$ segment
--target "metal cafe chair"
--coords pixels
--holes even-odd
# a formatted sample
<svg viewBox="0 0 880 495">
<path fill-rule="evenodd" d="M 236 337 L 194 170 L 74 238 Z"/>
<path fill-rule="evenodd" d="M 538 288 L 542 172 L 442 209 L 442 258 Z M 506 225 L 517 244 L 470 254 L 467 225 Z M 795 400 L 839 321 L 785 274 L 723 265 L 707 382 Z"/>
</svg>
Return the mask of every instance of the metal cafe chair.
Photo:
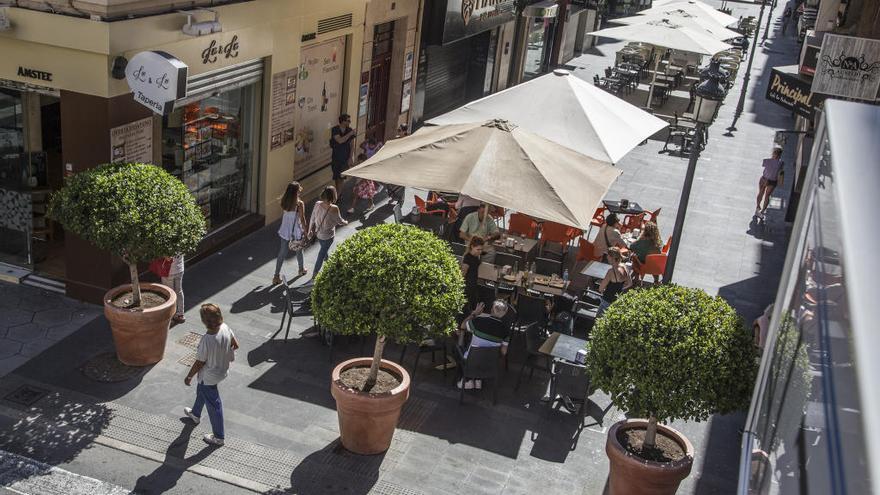
<svg viewBox="0 0 880 495">
<path fill-rule="evenodd" d="M 461 365 L 460 370 L 462 386 L 460 390 L 459 403 L 462 404 L 464 399 L 465 383 L 469 380 L 474 380 L 478 379 L 484 382 L 491 381 L 492 383 L 493 404 L 497 404 L 497 396 L 499 369 L 500 346 L 496 347 L 473 347 L 469 348 L 467 357 L 461 357 Z"/>
</svg>

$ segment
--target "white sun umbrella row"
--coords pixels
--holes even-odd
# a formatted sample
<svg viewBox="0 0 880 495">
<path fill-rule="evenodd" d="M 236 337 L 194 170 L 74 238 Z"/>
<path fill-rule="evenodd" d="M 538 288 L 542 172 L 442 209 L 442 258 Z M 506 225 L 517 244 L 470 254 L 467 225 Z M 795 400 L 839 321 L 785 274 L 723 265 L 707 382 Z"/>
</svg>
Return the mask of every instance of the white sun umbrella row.
<svg viewBox="0 0 880 495">
<path fill-rule="evenodd" d="M 649 44 L 663 48 L 711 56 L 732 47 L 713 37 L 705 31 L 700 31 L 687 27 L 669 18 L 663 18 L 658 20 L 640 24 L 626 25 L 587 33 L 594 36 L 599 36 Z M 660 58 L 659 53 L 655 58 L 654 74 L 649 88 L 646 106 L 650 108 L 659 67 Z"/>
<path fill-rule="evenodd" d="M 682 11 L 694 16 L 709 19 L 724 27 L 726 27 L 738 22 L 738 18 L 729 15 L 719 11 L 712 6 L 698 0 L 655 0 L 651 8 L 638 12 L 638 15 L 668 15 L 672 12 L 677 11 Z"/>
<path fill-rule="evenodd" d="M 638 15 L 614 19 L 610 21 L 616 24 L 631 25 L 645 24 L 651 22 L 661 21 L 667 19 L 671 22 L 681 25 L 699 32 L 703 32 L 718 40 L 728 40 L 742 35 L 737 32 L 727 28 L 708 17 L 701 17 L 680 9 L 676 9 L 668 12 L 648 15 Z"/>
</svg>

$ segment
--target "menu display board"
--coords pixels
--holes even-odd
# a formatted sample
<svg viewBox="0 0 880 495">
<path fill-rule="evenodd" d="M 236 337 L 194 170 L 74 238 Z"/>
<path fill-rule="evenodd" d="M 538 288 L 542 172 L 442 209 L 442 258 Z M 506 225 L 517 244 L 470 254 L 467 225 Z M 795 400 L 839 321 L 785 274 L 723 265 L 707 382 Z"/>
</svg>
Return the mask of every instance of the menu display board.
<svg viewBox="0 0 880 495">
<path fill-rule="evenodd" d="M 295 179 L 300 179 L 329 164 L 331 159 L 330 136 L 332 127 L 337 125 L 341 109 L 341 100 L 343 72 L 345 53 L 345 37 L 302 48 L 297 85 L 294 142 L 296 147 L 294 173 Z"/>
<path fill-rule="evenodd" d="M 153 163 L 153 117 L 147 117 L 143 119 L 115 127 L 110 130 L 111 150 L 111 163 L 125 162 L 132 163 Z"/>
<path fill-rule="evenodd" d="M 282 147 L 288 143 L 294 141 L 297 80 L 300 69 L 293 69 L 272 75 L 271 102 L 270 131 L 270 150 L 274 150 Z"/>
</svg>

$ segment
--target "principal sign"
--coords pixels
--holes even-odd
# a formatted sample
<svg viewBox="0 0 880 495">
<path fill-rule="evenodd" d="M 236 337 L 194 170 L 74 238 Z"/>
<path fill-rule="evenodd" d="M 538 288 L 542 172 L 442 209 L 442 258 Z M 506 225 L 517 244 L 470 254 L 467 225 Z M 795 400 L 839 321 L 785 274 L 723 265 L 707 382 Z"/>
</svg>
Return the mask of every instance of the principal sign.
<svg viewBox="0 0 880 495">
<path fill-rule="evenodd" d="M 812 87 L 812 92 L 843 97 L 872 101 L 876 99 L 880 85 L 880 41 L 863 38 L 857 38 L 830 34 L 826 34 L 822 43 Z"/>
<path fill-rule="evenodd" d="M 797 65 L 786 67 L 773 67 L 765 98 L 805 117 L 811 118 L 814 111 L 813 93 L 811 91 L 810 82 L 799 77 Z"/>
<path fill-rule="evenodd" d="M 172 109 L 174 101 L 186 96 L 186 86 L 188 70 L 187 65 L 166 52 L 158 51 L 149 51 L 139 53 L 130 60 L 126 67 L 126 79 L 136 101 L 151 109 L 156 114 L 168 114 Z"/>
</svg>

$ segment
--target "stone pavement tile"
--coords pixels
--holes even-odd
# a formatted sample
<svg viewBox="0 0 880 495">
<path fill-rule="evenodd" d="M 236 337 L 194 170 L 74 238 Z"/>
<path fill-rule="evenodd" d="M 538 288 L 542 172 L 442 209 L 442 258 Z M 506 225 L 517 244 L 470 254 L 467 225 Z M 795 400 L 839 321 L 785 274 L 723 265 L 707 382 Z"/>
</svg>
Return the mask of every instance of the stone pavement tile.
<svg viewBox="0 0 880 495">
<path fill-rule="evenodd" d="M 10 327 L 7 332 L 6 339 L 13 340 L 22 343 L 30 342 L 41 339 L 45 336 L 46 332 L 45 327 L 36 323 L 26 323 L 26 324 Z"/>
<path fill-rule="evenodd" d="M 20 342 L 13 340 L 4 338 L 0 340 L 0 359 L 4 359 L 9 358 L 18 354 L 21 349 L 22 344 Z"/>
<path fill-rule="evenodd" d="M 10 291 L 8 289 L 0 294 L 0 308 L 4 309 L 18 308 L 21 300 L 21 296 L 18 293 Z"/>
<path fill-rule="evenodd" d="M 0 357 L 0 378 L 12 372 L 27 362 L 31 358 L 20 354 L 17 354 L 5 357 Z M 3 346 L 8 346 L 17 352 L 19 348 L 15 347 L 21 345 L 10 341 L 4 341 L 0 338 L 0 356 L 5 355 Z"/>
<path fill-rule="evenodd" d="M 60 326 L 71 321 L 72 311 L 70 308 L 65 307 L 61 308 L 36 310 L 33 321 L 46 327 Z"/>
<path fill-rule="evenodd" d="M 31 322 L 34 316 L 34 313 L 30 311 L 26 311 L 18 309 L 11 309 L 6 311 L 5 309 L 0 324 L 4 326 L 9 327 L 26 323 Z"/>
</svg>

